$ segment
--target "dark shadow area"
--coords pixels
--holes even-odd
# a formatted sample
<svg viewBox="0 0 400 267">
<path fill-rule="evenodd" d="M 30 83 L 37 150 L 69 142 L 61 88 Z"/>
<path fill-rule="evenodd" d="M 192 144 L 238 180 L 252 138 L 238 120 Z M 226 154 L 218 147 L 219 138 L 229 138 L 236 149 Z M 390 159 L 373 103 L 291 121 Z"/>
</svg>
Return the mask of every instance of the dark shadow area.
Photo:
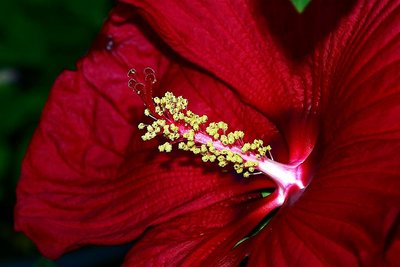
<svg viewBox="0 0 400 267">
<path fill-rule="evenodd" d="M 239 267 L 246 267 L 248 264 L 249 258 L 247 255 L 240 263 L 238 266 Z"/>
<path fill-rule="evenodd" d="M 9 267 L 68 267 L 72 266 L 79 267 L 109 267 L 120 266 L 123 262 L 124 257 L 132 246 L 133 242 L 127 244 L 116 246 L 96 246 L 86 247 L 76 251 L 65 254 L 60 259 L 53 261 L 48 260 L 44 258 L 39 258 L 37 257 L 18 259 L 0 260 L 0 266 Z"/>
<path fill-rule="evenodd" d="M 0 241 L 3 246 L 0 252 L 0 266 L 33 266 L 37 267 L 52 266 L 59 266 L 48 259 L 45 266 L 38 260 L 40 256 L 33 243 L 21 233 L 16 233 L 14 229 L 14 208 L 16 199 L 15 190 L 19 179 L 21 163 L 32 135 L 39 121 L 41 111 L 54 81 L 60 72 L 64 69 L 74 69 L 76 60 L 87 52 L 90 44 L 103 23 L 112 4 L 112 0 L 67 1 L 69 0 L 51 1 L 21 0 L 17 1 L 0 1 L 0 116 L 1 120 L 0 129 L 0 209 L 2 213 L 0 220 Z M 67 266 L 80 266 L 75 264 Z"/>
<path fill-rule="evenodd" d="M 313 50 L 318 42 L 322 40 L 331 32 L 336 28 L 340 19 L 350 12 L 357 0 L 313 0 L 303 13 L 299 14 L 289 1 L 275 0 L 255 0 L 254 11 L 256 16 L 259 20 L 260 28 L 265 28 L 265 23 L 276 40 L 283 48 L 287 56 L 295 60 L 300 61 Z"/>
<path fill-rule="evenodd" d="M 399 236 L 400 230 L 400 216 L 397 210 L 393 209 L 391 213 L 386 219 L 390 223 L 386 223 L 390 225 L 388 228 L 387 235 L 384 246 L 385 247 L 385 251 L 389 251 L 390 250 L 392 246 L 394 246 L 396 236 Z"/>
</svg>

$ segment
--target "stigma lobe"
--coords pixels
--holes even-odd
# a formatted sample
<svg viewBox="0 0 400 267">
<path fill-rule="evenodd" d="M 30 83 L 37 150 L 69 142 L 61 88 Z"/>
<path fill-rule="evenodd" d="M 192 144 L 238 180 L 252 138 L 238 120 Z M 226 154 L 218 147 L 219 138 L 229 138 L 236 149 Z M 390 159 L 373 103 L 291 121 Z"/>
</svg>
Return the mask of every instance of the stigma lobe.
<svg viewBox="0 0 400 267">
<path fill-rule="evenodd" d="M 133 89 L 136 93 L 142 100 L 147 108 L 152 112 L 154 112 L 155 108 L 153 100 L 153 90 L 156 85 L 157 81 L 154 70 L 150 67 L 146 67 L 143 71 L 142 77 L 138 77 L 137 71 L 133 68 L 128 71 L 127 76 L 130 78 L 128 82 L 128 86 Z M 138 79 L 142 78 L 143 82 Z"/>
</svg>

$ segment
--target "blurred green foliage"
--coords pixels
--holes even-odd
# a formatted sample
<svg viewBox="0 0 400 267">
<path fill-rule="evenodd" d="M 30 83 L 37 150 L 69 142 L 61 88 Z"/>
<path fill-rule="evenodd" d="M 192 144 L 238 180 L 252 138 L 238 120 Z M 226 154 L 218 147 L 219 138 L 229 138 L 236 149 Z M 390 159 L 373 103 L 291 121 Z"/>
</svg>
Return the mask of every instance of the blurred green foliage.
<svg viewBox="0 0 400 267">
<path fill-rule="evenodd" d="M 21 234 L 13 233 L 13 210 L 15 203 L 15 188 L 19 177 L 21 161 L 33 132 L 39 120 L 41 111 L 53 82 L 58 74 L 64 69 L 73 69 L 77 59 L 85 54 L 106 17 L 112 5 L 112 0 L 15 0 L 11 1 L 0 1 L 0 204 L 1 215 L 0 220 L 0 244 L 8 244 L 0 252 L 0 258 L 9 258 L 34 257 L 38 255 L 31 242 Z M 41 267 L 44 261 L 38 263 Z"/>
<path fill-rule="evenodd" d="M 292 3 L 297 11 L 297 12 L 302 13 L 311 1 L 312 0 L 291 0 Z"/>
</svg>

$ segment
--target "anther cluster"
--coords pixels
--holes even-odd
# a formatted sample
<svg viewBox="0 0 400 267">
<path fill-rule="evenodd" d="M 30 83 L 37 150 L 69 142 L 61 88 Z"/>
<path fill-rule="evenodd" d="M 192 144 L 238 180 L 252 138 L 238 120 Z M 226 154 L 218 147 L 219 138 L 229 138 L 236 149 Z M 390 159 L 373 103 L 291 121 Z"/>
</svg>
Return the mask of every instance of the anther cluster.
<svg viewBox="0 0 400 267">
<path fill-rule="evenodd" d="M 229 131 L 227 122 L 208 122 L 208 117 L 205 115 L 198 115 L 187 109 L 189 101 L 181 96 L 177 97 L 168 91 L 163 97 L 153 97 L 154 110 L 145 109 L 144 114 L 148 117 L 154 120 L 151 124 L 140 123 L 138 128 L 147 131 L 141 136 L 144 141 L 150 140 L 158 136 L 164 136 L 168 141 L 158 146 L 159 152 L 171 152 L 174 144 L 177 144 L 178 149 L 191 152 L 200 156 L 203 162 L 215 162 L 223 168 L 231 164 L 237 173 L 247 177 L 255 173 L 259 162 L 266 158 L 272 148 L 268 145 L 264 146 L 262 140 L 256 139 L 250 143 L 245 143 L 243 139 L 245 135 L 242 131 Z"/>
</svg>

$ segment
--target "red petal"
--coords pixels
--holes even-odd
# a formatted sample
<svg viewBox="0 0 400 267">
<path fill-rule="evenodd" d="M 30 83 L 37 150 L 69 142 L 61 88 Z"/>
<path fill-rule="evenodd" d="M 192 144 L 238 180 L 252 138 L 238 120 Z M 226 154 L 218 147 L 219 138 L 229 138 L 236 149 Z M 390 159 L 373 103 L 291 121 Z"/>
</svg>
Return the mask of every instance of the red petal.
<svg viewBox="0 0 400 267">
<path fill-rule="evenodd" d="M 220 202 L 199 211 L 192 212 L 148 231 L 143 238 L 129 253 L 125 262 L 125 266 L 146 266 L 151 265 L 178 266 L 237 266 L 251 251 L 249 240 L 234 248 L 235 244 L 249 233 L 255 226 L 273 208 L 270 204 L 269 199 L 260 199 L 260 194 L 252 194 L 248 191 L 241 196 Z"/>
<path fill-rule="evenodd" d="M 301 263 L 313 266 L 331 264 L 344 265 L 367 264 L 381 264 L 387 250 L 390 261 L 399 263 L 394 251 L 398 246 L 399 237 L 397 227 L 399 213 L 400 137 L 399 71 L 400 23 L 399 1 L 343 1 L 343 5 L 335 1 L 314 1 L 302 18 L 289 19 L 284 26 L 278 23 L 280 17 L 286 19 L 283 1 L 270 1 L 266 4 L 275 14 L 272 19 L 267 18 L 275 27 L 262 27 L 254 19 L 249 1 L 212 1 L 199 3 L 191 1 L 178 1 L 172 2 L 155 1 L 147 2 L 127 0 L 141 7 L 143 13 L 153 26 L 173 48 L 185 57 L 216 75 L 237 90 L 243 98 L 273 120 L 288 140 L 289 148 L 295 154 L 303 154 L 304 144 L 313 143 L 307 137 L 310 133 L 316 135 L 314 127 L 304 124 L 301 134 L 297 134 L 299 117 L 309 121 L 315 118 L 309 114 L 319 113 L 322 119 L 320 152 L 323 157 L 315 177 L 304 195 L 295 206 L 280 219 L 282 223 L 265 242 L 270 245 L 259 246 L 250 258 L 249 265 L 293 265 Z M 300 33 L 317 33 L 317 37 L 293 39 L 299 31 L 292 35 L 288 28 L 299 22 L 307 25 L 307 17 L 317 25 Z M 299 59 L 287 55 L 287 51 L 305 40 L 311 40 L 313 46 Z M 329 19 L 325 14 L 336 19 L 324 36 L 322 25 Z M 288 250 L 289 257 L 280 250 Z M 316 8 L 321 8 L 330 12 L 324 12 Z"/>
<path fill-rule="evenodd" d="M 255 252 L 249 263 L 254 265 L 265 264 L 289 266 L 296 265 L 324 266 L 328 265 L 341 266 L 359 265 L 364 266 L 396 266 L 400 263 L 399 242 L 400 236 L 398 228 L 400 215 L 400 123 L 399 119 L 400 109 L 400 51 L 400 1 L 375 2 L 367 1 L 356 6 L 353 13 L 343 22 L 336 35 L 331 37 L 317 52 L 325 51 L 318 64 L 327 68 L 321 77 L 331 81 L 323 91 L 322 106 L 323 121 L 320 151 L 323 153 L 318 169 L 311 183 L 304 194 L 295 205 L 286 211 L 275 223 L 280 225 L 264 241 L 270 245 Z M 335 55 L 335 47 L 342 47 Z M 348 43 L 342 43 L 345 38 L 349 38 Z"/>
<path fill-rule="evenodd" d="M 229 179 L 204 174 L 202 169 L 179 165 L 180 160 L 171 163 L 172 169 L 181 172 L 175 176 L 169 171 L 161 173 L 154 168 L 142 169 L 149 147 L 134 141 L 136 130 L 129 124 L 140 119 L 141 102 L 129 98 L 123 89 L 124 78 L 114 73 L 124 73 L 133 65 L 138 68 L 150 65 L 163 74 L 164 84 L 176 86 L 190 99 L 198 99 L 195 110 L 218 111 L 237 127 L 247 129 L 259 122 L 253 131 L 267 132 L 267 139 L 274 138 L 280 146 L 284 142 L 276 136 L 278 129 L 287 141 L 291 160 L 301 157 L 320 133 L 320 141 L 318 149 L 322 157 L 318 170 L 303 196 L 276 219 L 272 233 L 264 231 L 253 242 L 249 265 L 324 265 L 333 263 L 339 265 L 399 263 L 399 205 L 400 148 L 399 101 L 399 1 L 366 1 L 343 1 L 345 7 L 326 5 L 336 21 L 326 34 L 317 38 L 299 60 L 288 53 L 287 41 L 297 41 L 284 35 L 286 27 L 278 28 L 278 33 L 253 17 L 254 6 L 248 6 L 249 1 L 212 1 L 204 5 L 191 1 L 137 3 L 153 26 L 173 49 L 219 78 L 239 93 L 238 97 L 217 81 L 200 83 L 206 76 L 187 70 L 188 63 L 174 56 L 165 58 L 154 50 L 169 50 L 157 41 L 157 49 L 151 46 L 155 38 L 152 34 L 145 41 L 135 26 L 125 24 L 120 10 L 104 30 L 105 36 L 111 33 L 111 38 L 82 62 L 79 73 L 65 73 L 56 86 L 25 161 L 23 175 L 19 190 L 16 224 L 38 242 L 46 255 L 55 257 L 64 249 L 87 243 L 115 243 L 134 238 L 148 226 L 158 224 L 186 212 L 205 211 L 218 201 L 224 201 L 243 191 L 263 187 L 258 185 L 241 186 Z M 192 216 L 176 218 L 171 225 L 189 226 Z M 276 17 L 286 14 L 282 1 L 269 1 L 271 7 L 280 7 Z M 276 129 L 269 121 L 253 111 L 246 122 L 249 107 L 254 107 L 276 124 Z M 315 8 L 310 20 L 319 27 L 322 15 Z M 222 229 L 223 238 L 235 237 L 232 231 Z M 165 226 L 158 226 L 149 236 L 158 236 Z M 236 103 L 241 96 L 250 105 L 246 108 Z M 152 163 L 168 162 L 168 157 L 158 156 Z M 313 126 L 318 118 L 322 120 L 318 134 Z M 241 110 L 232 118 L 226 110 Z M 226 217 L 221 223 L 226 226 L 233 217 Z M 316 0 L 306 10 L 311 10 L 320 3 Z M 182 177 L 182 170 L 194 174 Z M 132 169 L 138 172 L 133 182 Z M 233 105 L 229 106 L 225 99 L 232 99 Z M 293 18 L 286 25 L 295 25 Z M 62 132 L 61 127 L 67 128 L 69 132 Z M 141 25 L 141 31 L 150 31 Z M 211 97 L 217 92 L 223 96 Z M 196 81 L 194 87 L 187 82 Z M 207 223 L 213 218 L 205 216 Z M 181 70 L 175 62 L 184 66 Z"/>
<path fill-rule="evenodd" d="M 269 138 L 276 134 L 271 123 L 241 103 L 239 99 L 218 82 L 196 71 L 176 66 L 173 60 L 184 61 L 163 54 L 158 51 L 162 43 L 153 41 L 155 37 L 142 34 L 142 30 L 148 30 L 132 8 L 120 5 L 112 13 L 92 51 L 79 63 L 77 72 L 66 71 L 60 76 L 54 86 L 43 113 L 40 125 L 32 141 L 23 163 L 21 179 L 17 193 L 18 200 L 15 212 L 16 229 L 23 231 L 34 241 L 45 256 L 55 258 L 64 252 L 86 244 L 117 244 L 133 240 L 149 226 L 163 222 L 189 211 L 200 209 L 242 193 L 247 190 L 251 191 L 272 186 L 266 179 L 251 183 L 238 182 L 232 175 L 222 175 L 219 170 L 210 171 L 184 153 L 165 155 L 158 153 L 156 143 L 142 143 L 137 127 L 138 122 L 143 119 L 143 102 L 128 89 L 126 73 L 133 64 L 136 68 L 151 66 L 161 73 L 161 85 L 175 88 L 195 103 L 194 109 L 206 111 L 216 110 L 214 116 L 222 116 L 237 127 L 252 128 L 253 123 L 260 123 L 258 134 L 263 133 Z M 232 102 L 219 102 L 211 98 L 221 99 L 220 92 L 226 92 L 224 96 Z"/>
<path fill-rule="evenodd" d="M 274 122 L 286 142 L 287 148 L 282 143 L 274 144 L 275 151 L 289 150 L 289 155 L 283 154 L 276 158 L 282 161 L 292 161 L 303 160 L 315 143 L 318 132 L 316 128 L 317 114 L 320 105 L 321 81 L 326 82 L 332 81 L 321 75 L 320 70 L 323 66 L 318 65 L 316 69 L 311 68 L 313 61 L 313 49 L 336 27 L 340 20 L 354 6 L 352 1 L 339 4 L 334 0 L 327 4 L 314 1 L 303 16 L 298 15 L 288 1 L 204 1 L 200 2 L 186 1 L 147 1 L 123 0 L 139 6 L 146 19 L 170 46 L 181 55 L 223 80 L 237 92 L 243 100 Z M 333 52 L 339 56 L 341 51 L 338 46 Z M 315 64 L 319 64 L 322 57 L 316 56 Z M 299 134 L 302 138 L 302 142 L 297 142 Z M 326 19 L 323 24 L 320 21 L 322 17 Z M 298 123 L 298 119 L 302 121 L 308 123 Z"/>
<path fill-rule="evenodd" d="M 186 1 L 145 1 L 125 0 L 125 2 L 133 3 L 141 8 L 145 16 L 154 28 L 164 39 L 167 43 L 181 55 L 214 74 L 226 82 L 239 92 L 242 98 L 251 105 L 257 107 L 270 117 L 276 119 L 277 114 L 281 115 L 291 109 L 302 104 L 303 84 L 309 83 L 292 72 L 291 66 L 287 66 L 287 61 L 279 46 L 271 38 L 264 26 L 261 30 L 254 17 L 254 6 L 247 1 L 204 1 L 200 2 Z"/>
</svg>

